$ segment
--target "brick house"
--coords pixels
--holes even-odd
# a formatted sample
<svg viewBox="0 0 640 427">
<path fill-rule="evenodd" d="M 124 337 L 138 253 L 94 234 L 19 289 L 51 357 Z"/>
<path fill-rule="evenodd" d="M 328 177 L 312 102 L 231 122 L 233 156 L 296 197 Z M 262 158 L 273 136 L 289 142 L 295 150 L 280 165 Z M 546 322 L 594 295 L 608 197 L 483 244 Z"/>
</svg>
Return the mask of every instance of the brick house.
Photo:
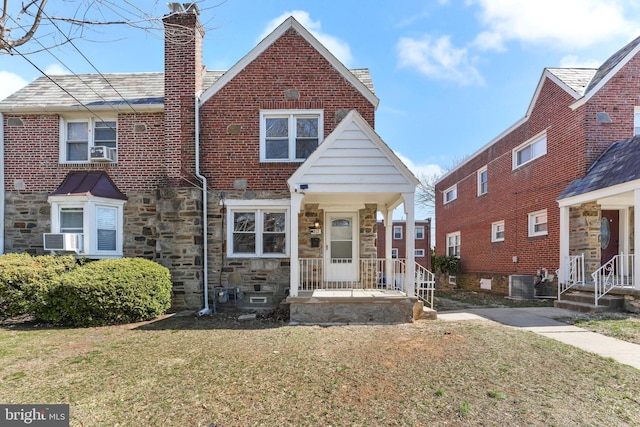
<svg viewBox="0 0 640 427">
<path fill-rule="evenodd" d="M 611 146 L 625 146 L 626 153 L 633 152 L 634 142 L 612 144 L 631 137 L 640 130 L 640 37 L 625 46 L 596 69 L 544 68 L 525 116 L 477 151 L 436 183 L 436 255 L 454 255 L 460 258 L 462 271 L 457 277 L 458 286 L 473 289 L 485 289 L 505 294 L 513 291 L 513 286 L 524 278 L 530 283 L 562 284 L 562 289 L 575 281 L 578 272 L 582 284 L 603 275 L 600 268 L 621 253 L 632 254 L 638 245 L 639 221 L 634 221 L 634 212 L 640 201 L 640 183 L 637 175 L 638 165 L 627 162 L 619 163 L 615 179 L 602 179 L 602 168 L 595 167 Z M 585 255 L 586 269 L 577 272 L 575 257 Z M 601 171 L 599 184 L 593 185 L 594 167 Z M 638 272 L 640 258 L 627 260 Z M 555 286 L 549 286 L 550 295 L 555 295 Z"/>
<path fill-rule="evenodd" d="M 3 145 L 2 249 L 7 252 L 28 251 L 34 253 L 71 251 L 88 258 L 132 256 L 153 259 L 170 268 L 174 285 L 173 309 L 198 309 L 207 313 L 221 292 L 232 292 L 234 301 L 246 308 L 271 308 L 287 297 L 294 303 L 320 289 L 377 287 L 370 277 L 393 264 L 376 258 L 376 214 L 389 218 L 394 209 L 403 204 L 407 218 L 413 220 L 413 197 L 417 180 L 373 130 L 378 101 L 367 69 L 349 70 L 291 16 L 227 71 L 208 71 L 202 65 L 203 30 L 195 7 L 165 16 L 165 71 L 150 73 L 41 77 L 0 103 L 0 140 Z M 409 252 L 402 295 L 415 301 L 413 239 L 407 240 Z"/>
<path fill-rule="evenodd" d="M 416 263 L 428 270 L 431 270 L 431 218 L 423 220 L 416 220 L 414 226 L 415 245 L 414 243 L 415 259 Z M 392 237 L 391 248 L 392 258 L 399 258 L 401 259 L 406 257 L 406 235 L 407 225 L 406 221 L 400 220 L 394 220 L 392 223 Z M 377 254 L 378 258 L 384 258 L 386 245 L 385 226 L 383 221 L 379 220 L 377 224 L 378 231 L 377 250 Z"/>
</svg>

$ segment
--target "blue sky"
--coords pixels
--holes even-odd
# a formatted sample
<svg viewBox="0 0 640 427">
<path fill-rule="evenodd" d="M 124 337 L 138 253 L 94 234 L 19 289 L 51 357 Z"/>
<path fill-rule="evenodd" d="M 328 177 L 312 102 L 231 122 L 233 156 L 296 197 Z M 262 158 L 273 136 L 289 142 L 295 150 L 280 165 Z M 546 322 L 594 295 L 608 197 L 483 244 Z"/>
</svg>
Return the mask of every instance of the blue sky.
<svg viewBox="0 0 640 427">
<path fill-rule="evenodd" d="M 427 174 L 448 168 L 487 143 L 524 115 L 544 67 L 597 67 L 610 55 L 640 34 L 640 2 L 628 0 L 367 0 L 298 0 L 252 1 L 246 0 L 208 1 L 199 2 L 202 20 L 207 30 L 204 43 L 204 62 L 208 69 L 227 69 L 245 55 L 267 34 L 287 17 L 293 15 L 349 68 L 370 68 L 380 105 L 376 114 L 376 131 L 416 174 Z M 94 73 L 96 67 L 101 73 L 161 71 L 163 56 L 161 34 L 120 26 L 85 29 L 84 38 L 73 42 L 93 65 L 89 64 L 75 48 L 67 45 L 45 52 L 28 56 L 36 65 L 47 72 L 62 73 Z M 18 55 L 0 54 L 0 99 L 39 76 L 40 72 Z M 168 11 L 165 2 L 146 0 L 124 0 L 117 3 L 127 7 L 134 3 L 151 16 L 160 16 Z M 87 0 L 68 2 L 51 0 L 45 10 L 49 16 L 68 16 Z M 57 39 L 56 29 L 48 25 L 38 33 L 43 45 Z M 92 8 L 89 13 L 109 17 L 112 11 Z M 19 49 L 24 52 L 39 49 L 35 41 Z"/>
</svg>

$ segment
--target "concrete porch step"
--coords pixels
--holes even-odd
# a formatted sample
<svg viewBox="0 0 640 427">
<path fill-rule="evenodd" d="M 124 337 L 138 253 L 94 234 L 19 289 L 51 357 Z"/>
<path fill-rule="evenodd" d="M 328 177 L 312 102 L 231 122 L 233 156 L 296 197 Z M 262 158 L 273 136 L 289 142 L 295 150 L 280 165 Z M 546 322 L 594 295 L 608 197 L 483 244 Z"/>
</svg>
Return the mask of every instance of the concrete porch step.
<svg viewBox="0 0 640 427">
<path fill-rule="evenodd" d="M 622 311 L 624 306 L 624 297 L 617 295 L 605 295 L 599 300 L 597 308 L 595 305 L 595 297 L 593 292 L 574 291 L 563 294 L 560 301 L 555 301 L 554 304 L 555 307 L 567 309 L 581 312 L 590 313 L 613 311 Z"/>
</svg>

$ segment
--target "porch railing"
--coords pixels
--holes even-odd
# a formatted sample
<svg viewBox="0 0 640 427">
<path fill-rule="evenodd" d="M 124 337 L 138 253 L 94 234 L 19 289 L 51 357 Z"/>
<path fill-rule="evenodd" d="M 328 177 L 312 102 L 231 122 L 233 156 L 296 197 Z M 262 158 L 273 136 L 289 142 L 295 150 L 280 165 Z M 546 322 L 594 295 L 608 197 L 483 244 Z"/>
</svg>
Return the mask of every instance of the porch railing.
<svg viewBox="0 0 640 427">
<path fill-rule="evenodd" d="M 622 254 L 615 255 L 612 259 L 602 266 L 592 274 L 595 286 L 595 306 L 598 306 L 598 301 L 611 290 L 615 288 L 633 288 L 634 266 L 634 254 Z"/>
<path fill-rule="evenodd" d="M 299 285 L 299 291 L 312 291 L 318 289 L 380 289 L 405 291 L 405 281 L 406 263 L 404 259 L 389 259 L 379 258 L 361 259 L 356 261 L 349 259 L 331 259 L 337 266 L 358 262 L 359 281 L 348 281 L 334 280 L 324 275 L 324 258 L 302 258 L 298 261 L 300 266 Z M 429 307 L 433 308 L 435 284 L 435 277 L 433 273 L 416 263 L 415 268 L 415 284 L 416 296 L 425 302 Z"/>
<path fill-rule="evenodd" d="M 585 281 L 584 252 L 579 255 L 569 256 L 567 281 L 562 283 L 558 283 L 558 300 L 561 300 L 561 295 L 571 288 L 578 285 L 584 285 Z"/>
</svg>

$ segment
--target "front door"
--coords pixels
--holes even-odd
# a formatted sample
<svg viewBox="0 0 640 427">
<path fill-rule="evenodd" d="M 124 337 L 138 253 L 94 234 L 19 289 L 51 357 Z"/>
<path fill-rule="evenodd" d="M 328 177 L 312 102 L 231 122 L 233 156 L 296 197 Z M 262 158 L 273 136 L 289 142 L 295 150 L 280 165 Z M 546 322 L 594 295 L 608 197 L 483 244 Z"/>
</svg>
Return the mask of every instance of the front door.
<svg viewBox="0 0 640 427">
<path fill-rule="evenodd" d="M 619 253 L 619 210 L 602 210 L 601 221 L 600 241 L 601 247 L 601 265 L 603 265 L 612 259 L 612 258 Z"/>
<path fill-rule="evenodd" d="M 358 282 L 358 241 L 357 236 L 358 230 L 357 215 L 354 213 L 328 213 L 325 222 L 326 226 L 325 261 L 325 280 L 332 282 Z"/>
</svg>

